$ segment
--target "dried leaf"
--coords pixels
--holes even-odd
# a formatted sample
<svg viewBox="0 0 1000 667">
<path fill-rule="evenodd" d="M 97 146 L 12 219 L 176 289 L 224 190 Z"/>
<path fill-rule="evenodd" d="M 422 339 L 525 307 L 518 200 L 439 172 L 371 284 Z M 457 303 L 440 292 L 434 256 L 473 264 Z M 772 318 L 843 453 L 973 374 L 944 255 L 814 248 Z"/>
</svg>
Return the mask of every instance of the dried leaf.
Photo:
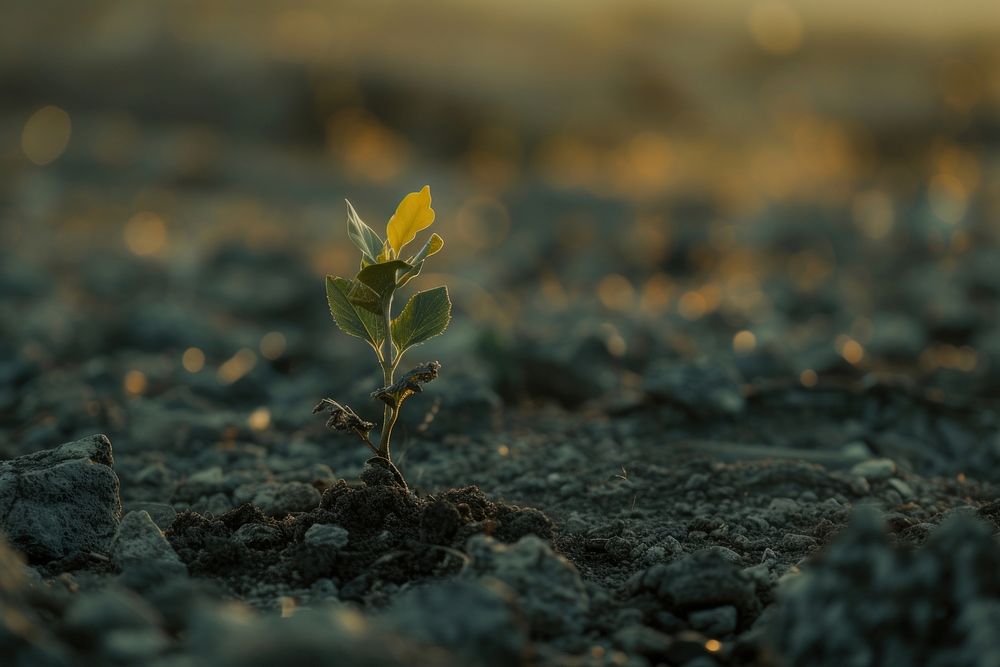
<svg viewBox="0 0 1000 667">
<path fill-rule="evenodd" d="M 437 378 L 441 366 L 439 362 L 433 361 L 421 364 L 407 372 L 391 385 L 382 388 L 372 393 L 373 397 L 384 402 L 396 410 L 408 398 L 414 394 L 422 392 L 422 385 L 432 381 Z"/>
<path fill-rule="evenodd" d="M 331 399 L 323 399 L 313 410 L 314 414 L 329 410 L 329 417 L 326 423 L 327 428 L 334 430 L 356 432 L 360 433 L 367 438 L 369 432 L 375 427 L 374 423 L 365 420 L 360 417 L 348 406 L 344 406 Z"/>
</svg>

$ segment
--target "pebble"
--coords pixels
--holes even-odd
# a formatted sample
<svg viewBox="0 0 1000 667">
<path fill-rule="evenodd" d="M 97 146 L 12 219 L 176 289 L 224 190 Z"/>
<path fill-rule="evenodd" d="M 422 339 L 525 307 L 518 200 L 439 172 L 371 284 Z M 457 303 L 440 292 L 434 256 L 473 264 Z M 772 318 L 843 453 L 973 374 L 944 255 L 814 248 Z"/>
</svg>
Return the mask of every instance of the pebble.
<svg viewBox="0 0 1000 667">
<path fill-rule="evenodd" d="M 854 465 L 851 470 L 851 474 L 865 479 L 870 482 L 882 481 L 888 479 L 894 475 L 896 471 L 896 465 L 893 460 L 886 458 L 878 458 L 864 461 Z"/>
<path fill-rule="evenodd" d="M 347 545 L 349 541 L 349 535 L 348 531 L 339 525 L 329 524 L 313 524 L 306 532 L 304 536 L 304 540 L 307 545 L 320 548 L 340 549 Z"/>
<path fill-rule="evenodd" d="M 737 609 L 733 606 L 728 605 L 710 609 L 700 610 L 689 613 L 688 620 L 693 628 L 707 635 L 716 637 L 726 635 L 736 630 L 738 616 Z"/>
</svg>

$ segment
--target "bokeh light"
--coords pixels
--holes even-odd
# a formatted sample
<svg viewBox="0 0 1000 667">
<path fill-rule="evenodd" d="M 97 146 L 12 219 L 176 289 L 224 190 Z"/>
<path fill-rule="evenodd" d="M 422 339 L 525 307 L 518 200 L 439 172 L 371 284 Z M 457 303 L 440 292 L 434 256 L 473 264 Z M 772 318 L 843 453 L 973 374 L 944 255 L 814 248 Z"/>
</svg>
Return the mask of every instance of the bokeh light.
<svg viewBox="0 0 1000 667">
<path fill-rule="evenodd" d="M 71 122 L 69 114 L 64 110 L 55 106 L 47 105 L 34 112 L 25 122 L 21 135 L 21 145 L 24 155 L 33 163 L 39 166 L 44 166 L 54 161 L 61 156 L 69 143 L 71 132 Z"/>
</svg>

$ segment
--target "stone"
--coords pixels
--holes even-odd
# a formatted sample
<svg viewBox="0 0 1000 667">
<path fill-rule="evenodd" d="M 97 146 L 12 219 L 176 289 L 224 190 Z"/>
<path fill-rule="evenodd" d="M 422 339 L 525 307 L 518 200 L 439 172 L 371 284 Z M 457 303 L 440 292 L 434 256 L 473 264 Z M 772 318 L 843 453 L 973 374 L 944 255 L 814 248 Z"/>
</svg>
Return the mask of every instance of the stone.
<svg viewBox="0 0 1000 667">
<path fill-rule="evenodd" d="M 339 525 L 329 524 L 314 524 L 305 532 L 304 539 L 305 543 L 310 546 L 335 550 L 339 550 L 348 544 L 349 540 L 349 535 L 348 531 Z"/>
<path fill-rule="evenodd" d="M 176 554 L 161 530 L 145 510 L 126 514 L 111 545 L 111 559 L 121 572 L 121 582 L 130 587 L 141 591 L 161 584 L 170 578 L 187 576 L 187 567 Z"/>
<path fill-rule="evenodd" d="M 420 644 L 443 647 L 466 659 L 468 664 L 481 664 L 498 667 L 523 663 L 528 645 L 528 626 L 518 610 L 515 595 L 509 587 L 498 580 L 487 578 L 477 580 L 449 580 L 415 588 L 399 598 L 388 611 L 382 623 L 383 628 L 411 639 Z"/>
<path fill-rule="evenodd" d="M 865 479 L 870 482 L 882 481 L 888 479 L 894 475 L 896 471 L 896 465 L 893 460 L 886 458 L 877 458 L 863 461 L 854 465 L 851 470 L 852 474 Z"/>
<path fill-rule="evenodd" d="M 718 637 L 727 635 L 733 632 L 737 627 L 738 615 L 736 608 L 730 605 L 715 608 L 693 611 L 687 616 L 692 628 L 709 636 Z"/>
<path fill-rule="evenodd" d="M 177 512 L 173 506 L 167 503 L 144 501 L 133 501 L 125 503 L 124 509 L 126 513 L 143 510 L 147 512 L 160 529 L 168 529 L 176 516 Z"/>
<path fill-rule="evenodd" d="M 582 630 L 589 605 L 589 598 L 576 568 L 565 558 L 555 553 L 547 543 L 535 535 L 528 535 L 511 544 L 503 544 L 485 535 L 475 535 L 468 542 L 465 549 L 472 559 L 465 576 L 496 578 L 506 584 L 516 593 L 518 606 L 528 622 L 534 637 L 551 637 L 578 633 Z"/>
<path fill-rule="evenodd" d="M 614 633 L 613 638 L 614 644 L 629 654 L 638 654 L 654 660 L 662 660 L 669 651 L 673 641 L 669 636 L 657 630 L 641 624 L 632 624 L 621 628 Z"/>
<path fill-rule="evenodd" d="M 91 552 L 106 553 L 117 530 L 121 514 L 118 478 L 114 471 L 111 444 L 106 436 L 94 435 L 49 450 L 45 450 L 0 462 L 0 532 L 5 533 L 12 546 L 24 553 L 32 563 L 43 563 L 57 559 L 77 556 Z"/>
<path fill-rule="evenodd" d="M 111 547 L 112 560 L 122 571 L 131 574 L 139 572 L 155 573 L 157 579 L 167 576 L 187 575 L 187 569 L 169 543 L 160 529 L 145 510 L 129 512 L 122 520 Z"/>
<path fill-rule="evenodd" d="M 917 496 L 911 486 L 906 482 L 897 478 L 893 478 L 888 481 L 889 486 L 897 492 L 898 492 L 904 501 L 912 500 Z"/>
<path fill-rule="evenodd" d="M 705 358 L 690 362 L 680 362 L 664 359 L 654 362 L 644 373 L 643 389 L 649 398 L 674 404 L 699 417 L 704 418 L 714 416 L 739 414 L 745 409 L 745 400 L 741 387 L 742 379 L 736 369 L 713 360 Z"/>
<path fill-rule="evenodd" d="M 663 602 L 669 610 L 676 612 L 689 612 L 712 607 L 731 606 L 737 609 L 740 623 L 751 620 L 759 611 L 760 606 L 756 596 L 756 585 L 753 579 L 740 570 L 738 566 L 716 551 L 705 549 L 696 552 L 667 564 L 654 565 L 641 576 L 637 592 L 644 591 L 651 592 Z"/>
</svg>

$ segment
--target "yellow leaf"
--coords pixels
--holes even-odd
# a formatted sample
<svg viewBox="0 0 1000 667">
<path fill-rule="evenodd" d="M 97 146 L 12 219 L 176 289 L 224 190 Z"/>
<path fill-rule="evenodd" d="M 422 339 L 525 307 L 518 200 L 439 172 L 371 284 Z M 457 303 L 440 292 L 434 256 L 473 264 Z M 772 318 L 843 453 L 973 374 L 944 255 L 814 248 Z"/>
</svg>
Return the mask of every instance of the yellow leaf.
<svg viewBox="0 0 1000 667">
<path fill-rule="evenodd" d="M 387 241 L 397 257 L 404 246 L 415 238 L 416 233 L 430 226 L 436 217 L 431 205 L 430 187 L 425 185 L 419 192 L 410 193 L 403 198 L 387 225 Z"/>
</svg>

